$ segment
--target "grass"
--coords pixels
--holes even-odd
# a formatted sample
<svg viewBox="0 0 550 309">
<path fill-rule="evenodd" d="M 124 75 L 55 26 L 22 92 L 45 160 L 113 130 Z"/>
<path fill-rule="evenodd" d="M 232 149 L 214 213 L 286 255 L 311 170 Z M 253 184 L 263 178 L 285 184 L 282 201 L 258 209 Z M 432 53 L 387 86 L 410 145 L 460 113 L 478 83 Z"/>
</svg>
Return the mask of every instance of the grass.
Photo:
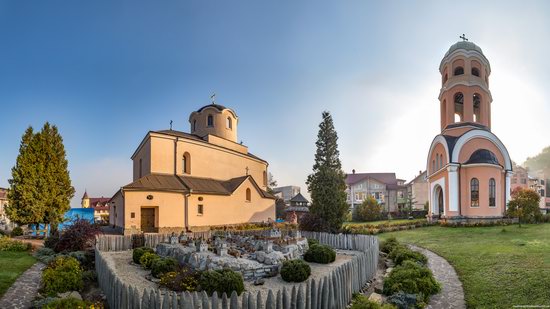
<svg viewBox="0 0 550 309">
<path fill-rule="evenodd" d="M 385 233 L 379 236 L 382 240 L 394 236 L 400 241 L 417 245 L 433 251 L 447 259 L 455 268 L 463 284 L 468 308 L 510 308 L 515 305 L 550 305 L 550 224 L 524 225 L 521 229 L 516 225 L 504 227 L 500 226 L 490 227 L 468 227 L 456 228 L 435 226 L 403 231 Z"/>
<path fill-rule="evenodd" d="M 35 263 L 35 259 L 31 256 L 29 252 L 16 252 L 0 251 L 0 298 L 22 273 Z"/>
<path fill-rule="evenodd" d="M 421 222 L 425 222 L 427 220 L 423 218 L 419 219 L 406 219 L 384 220 L 377 221 L 363 222 L 348 222 L 344 223 L 344 226 L 348 225 L 349 226 L 371 226 L 376 227 L 382 225 L 396 225 L 405 224 L 409 223 L 409 224 Z"/>
</svg>

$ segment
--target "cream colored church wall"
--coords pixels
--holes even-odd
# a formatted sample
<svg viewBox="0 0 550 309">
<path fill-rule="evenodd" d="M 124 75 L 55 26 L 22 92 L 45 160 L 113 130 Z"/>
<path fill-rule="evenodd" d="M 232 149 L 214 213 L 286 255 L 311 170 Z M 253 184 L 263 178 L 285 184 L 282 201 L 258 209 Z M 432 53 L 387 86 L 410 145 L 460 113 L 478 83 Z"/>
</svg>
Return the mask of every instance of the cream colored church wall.
<svg viewBox="0 0 550 309">
<path fill-rule="evenodd" d="M 270 219 L 275 221 L 275 200 L 271 199 L 262 198 L 250 181 L 245 181 L 235 192 L 232 196 L 207 195 L 193 194 L 188 198 L 188 207 L 189 215 L 188 222 L 190 227 L 197 227 L 213 225 L 225 225 L 249 222 L 266 222 Z M 251 202 L 246 202 L 246 189 L 251 189 Z M 203 204 L 204 214 L 198 215 L 198 205 Z M 203 201 L 199 201 L 199 197 L 202 197 Z"/>
<path fill-rule="evenodd" d="M 172 192 L 138 191 L 124 191 L 125 201 L 125 210 L 124 217 L 126 230 L 141 229 L 141 208 L 155 208 L 155 227 L 160 228 L 178 228 L 183 229 L 184 225 L 185 211 L 184 209 L 185 201 L 183 193 Z M 152 195 L 154 199 L 148 200 L 147 195 Z M 134 218 L 131 217 L 134 212 Z"/>
<path fill-rule="evenodd" d="M 176 166 L 176 173 L 183 176 L 183 156 L 186 151 L 190 154 L 190 165 L 191 167 L 190 176 L 201 177 L 225 180 L 246 175 L 246 169 L 248 166 L 248 174 L 252 176 L 258 185 L 264 190 L 268 187 L 264 180 L 264 171 L 267 176 L 267 163 L 263 162 L 235 152 L 202 142 L 185 139 L 179 139 L 177 143 Z M 152 173 L 165 173 L 170 174 L 174 173 L 174 138 L 167 136 L 151 136 L 152 154 Z"/>
<path fill-rule="evenodd" d="M 145 175 L 150 174 L 152 169 L 151 160 L 151 142 L 149 138 L 148 138 L 138 152 L 134 155 L 133 160 L 133 179 L 134 181 L 140 178 Z M 141 176 L 140 173 L 140 159 L 142 166 Z"/>
<path fill-rule="evenodd" d="M 115 225 L 116 227 L 123 228 L 124 226 L 124 199 L 121 193 L 117 192 L 114 197 L 113 197 L 109 203 L 110 208 L 109 215 L 109 224 L 111 225 Z"/>
<path fill-rule="evenodd" d="M 502 169 L 496 166 L 484 165 L 474 165 L 476 166 L 465 167 L 461 168 L 461 205 L 462 215 L 475 217 L 478 216 L 502 216 L 504 209 L 504 197 L 505 183 Z M 471 207 L 471 188 L 470 183 L 473 178 L 477 178 L 479 182 L 479 207 Z M 489 207 L 489 179 L 494 178 L 496 182 L 496 207 Z"/>
<path fill-rule="evenodd" d="M 205 136 L 211 134 L 227 139 L 234 142 L 237 142 L 237 130 L 238 120 L 232 112 L 227 109 L 220 111 L 214 107 L 207 107 L 199 113 L 194 111 L 190 116 L 191 133 L 201 136 Z M 207 120 L 209 115 L 213 116 L 214 125 L 210 127 L 207 124 Z M 232 128 L 228 128 L 227 123 L 228 116 L 232 122 Z M 193 132 L 193 122 L 196 121 L 196 130 Z"/>
</svg>

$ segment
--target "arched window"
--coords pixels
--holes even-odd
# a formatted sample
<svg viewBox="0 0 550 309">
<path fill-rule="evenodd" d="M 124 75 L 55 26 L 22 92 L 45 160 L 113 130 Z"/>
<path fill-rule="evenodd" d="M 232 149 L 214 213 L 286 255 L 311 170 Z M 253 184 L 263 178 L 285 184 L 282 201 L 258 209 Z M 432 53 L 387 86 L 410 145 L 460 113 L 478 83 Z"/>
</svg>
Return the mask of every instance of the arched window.
<svg viewBox="0 0 550 309">
<path fill-rule="evenodd" d="M 464 98 L 463 93 L 459 92 L 454 95 L 455 120 L 455 122 L 461 122 L 463 121 L 464 111 Z"/>
<path fill-rule="evenodd" d="M 192 131 L 193 132 L 197 131 L 196 130 L 196 120 L 193 120 Z"/>
<path fill-rule="evenodd" d="M 185 152 L 182 158 L 182 168 L 183 174 L 191 174 L 191 161 L 190 154 L 187 152 Z"/>
<path fill-rule="evenodd" d="M 480 121 L 481 107 L 480 109 L 481 103 L 481 97 L 479 94 L 475 93 L 473 96 L 473 101 L 474 117 L 474 121 L 476 122 Z"/>
<path fill-rule="evenodd" d="M 491 207 L 495 207 L 496 205 L 496 182 L 494 178 L 491 178 L 489 181 L 489 206 Z"/>
<path fill-rule="evenodd" d="M 471 74 L 475 76 L 480 77 L 480 73 L 479 69 L 474 67 L 474 68 L 471 69 Z"/>
<path fill-rule="evenodd" d="M 438 171 L 441 167 L 440 158 L 439 154 L 436 154 L 436 168 Z"/>
<path fill-rule="evenodd" d="M 247 202 L 251 202 L 251 191 L 248 187 L 246 190 L 246 200 Z"/>
<path fill-rule="evenodd" d="M 465 74 L 464 73 L 464 71 L 463 67 L 458 67 L 454 69 L 454 76 L 461 75 Z"/>
<path fill-rule="evenodd" d="M 232 129 L 232 119 L 229 117 L 227 117 L 226 121 L 226 125 L 228 129 Z"/>
<path fill-rule="evenodd" d="M 472 178 L 470 183 L 471 187 L 470 189 L 471 201 L 471 207 L 479 207 L 479 182 L 477 178 Z"/>
<path fill-rule="evenodd" d="M 436 164 L 434 159 L 432 162 L 432 172 L 433 174 L 436 170 Z"/>
<path fill-rule="evenodd" d="M 207 122 L 207 126 L 209 127 L 213 127 L 214 125 L 214 120 L 212 115 L 208 115 Z"/>
</svg>

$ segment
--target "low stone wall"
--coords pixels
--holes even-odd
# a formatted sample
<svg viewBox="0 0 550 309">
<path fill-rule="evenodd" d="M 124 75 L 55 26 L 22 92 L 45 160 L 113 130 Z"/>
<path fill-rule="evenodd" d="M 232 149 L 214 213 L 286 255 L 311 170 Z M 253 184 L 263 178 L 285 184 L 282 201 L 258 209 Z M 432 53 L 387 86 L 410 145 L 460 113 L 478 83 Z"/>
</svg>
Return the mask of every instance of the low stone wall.
<svg viewBox="0 0 550 309">
<path fill-rule="evenodd" d="M 114 265 L 107 262 L 97 246 L 95 251 L 96 265 L 99 285 L 106 294 L 109 307 L 113 309 L 124 308 L 136 308 L 140 309 L 155 308 L 171 309 L 182 308 L 208 308 L 217 309 L 221 307 L 230 309 L 297 308 L 321 309 L 330 308 L 344 308 L 351 302 L 352 294 L 359 291 L 370 280 L 374 277 L 378 261 L 378 241 L 376 237 L 364 235 L 337 235 L 322 233 L 305 233 L 307 238 L 314 238 L 325 244 L 330 245 L 337 249 L 361 251 L 348 262 L 338 266 L 324 277 L 317 280 L 312 278 L 301 284 L 295 285 L 290 289 L 270 290 L 265 298 L 261 293 L 244 292 L 239 296 L 234 292 L 230 295 L 223 294 L 220 298 L 215 294 L 210 297 L 204 292 L 183 293 L 165 292 L 159 289 L 146 289 L 140 290 L 122 281 L 115 276 Z"/>
</svg>

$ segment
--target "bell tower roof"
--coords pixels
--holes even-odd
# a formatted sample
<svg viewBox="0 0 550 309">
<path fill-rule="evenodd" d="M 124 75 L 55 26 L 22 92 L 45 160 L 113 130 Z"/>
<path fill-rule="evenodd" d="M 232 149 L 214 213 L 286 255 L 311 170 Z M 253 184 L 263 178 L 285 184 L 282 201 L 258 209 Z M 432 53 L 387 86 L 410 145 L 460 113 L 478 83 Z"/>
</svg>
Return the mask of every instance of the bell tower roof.
<svg viewBox="0 0 550 309">
<path fill-rule="evenodd" d="M 469 55 L 473 54 L 477 54 L 486 64 L 490 71 L 490 64 L 488 60 L 479 46 L 472 42 L 466 40 L 464 41 L 460 41 L 450 46 L 450 47 L 442 59 L 440 64 L 440 68 L 444 66 L 442 65 L 453 56 L 454 56 L 455 52 L 459 53 L 461 51 Z"/>
</svg>

